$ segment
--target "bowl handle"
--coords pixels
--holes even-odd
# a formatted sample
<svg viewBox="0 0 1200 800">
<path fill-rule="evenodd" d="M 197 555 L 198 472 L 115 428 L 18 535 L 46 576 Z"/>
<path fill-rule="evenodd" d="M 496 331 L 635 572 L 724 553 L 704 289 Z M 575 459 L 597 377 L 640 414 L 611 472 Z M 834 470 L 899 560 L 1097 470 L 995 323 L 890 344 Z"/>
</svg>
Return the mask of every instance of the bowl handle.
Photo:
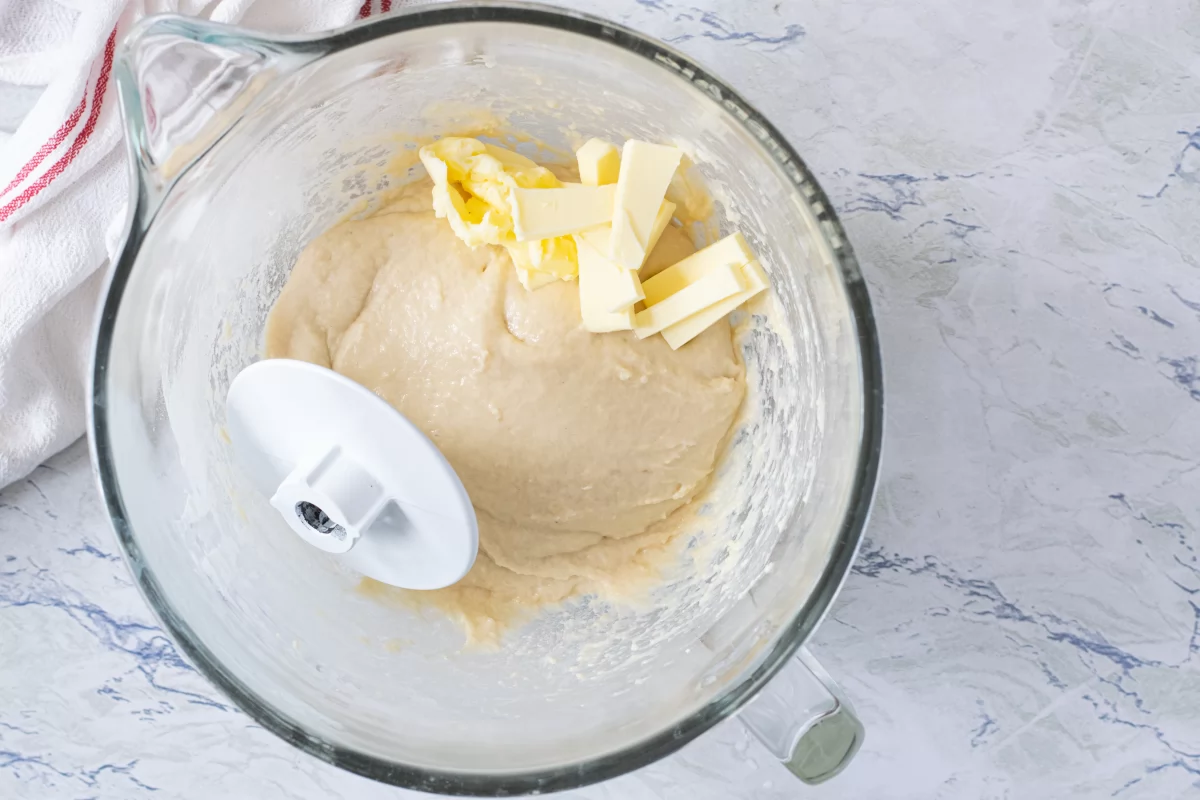
<svg viewBox="0 0 1200 800">
<path fill-rule="evenodd" d="M 145 204 L 154 211 L 175 179 L 239 122 L 254 98 L 278 76 L 289 73 L 322 55 L 310 42 L 306 48 L 290 47 L 282 42 L 261 39 L 237 28 L 175 15 L 151 16 L 134 25 L 120 46 L 114 68 L 127 140 Z"/>
<path fill-rule="evenodd" d="M 795 775 L 806 784 L 820 784 L 841 772 L 859 750 L 865 735 L 864 728 L 840 688 L 806 648 L 801 648 L 793 659 L 740 712 L 739 719 Z"/>
</svg>

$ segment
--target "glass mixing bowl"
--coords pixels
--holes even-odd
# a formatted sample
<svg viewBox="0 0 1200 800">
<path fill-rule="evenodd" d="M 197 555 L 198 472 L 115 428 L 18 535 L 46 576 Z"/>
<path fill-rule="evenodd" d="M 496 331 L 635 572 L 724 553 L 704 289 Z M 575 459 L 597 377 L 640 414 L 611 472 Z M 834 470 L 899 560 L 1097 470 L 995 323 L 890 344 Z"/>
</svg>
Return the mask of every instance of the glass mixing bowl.
<svg viewBox="0 0 1200 800">
<path fill-rule="evenodd" d="M 877 340 L 863 278 L 827 197 L 779 131 L 711 73 L 665 45 L 596 18 L 532 5 L 452 4 L 421 7 L 317 37 L 272 37 L 171 16 L 149 19 L 130 32 L 116 70 L 135 174 L 129 235 L 103 302 L 94 363 L 90 433 L 103 494 L 128 562 L 150 605 L 197 668 L 263 726 L 314 756 L 377 780 L 433 792 L 488 795 L 551 791 L 609 778 L 661 758 L 735 711 L 797 775 L 813 783 L 836 773 L 858 746 L 863 731 L 834 685 L 801 646 L 822 618 L 849 568 L 866 519 L 880 452 L 882 398 Z M 347 214 L 367 213 L 383 192 L 422 174 L 413 148 L 431 136 L 469 132 L 496 120 L 533 138 L 541 158 L 567 157 L 581 136 L 679 142 L 693 155 L 693 175 L 711 190 L 721 231 L 742 230 L 770 275 L 773 299 L 744 320 L 736 337 L 748 370 L 745 411 L 675 567 L 645 603 L 628 606 L 589 596 L 546 611 L 506 636 L 497 650 L 463 648 L 462 632 L 447 618 L 361 590 L 359 578 L 300 541 L 232 463 L 223 403 L 232 377 L 261 356 L 264 320 L 304 243 Z"/>
</svg>

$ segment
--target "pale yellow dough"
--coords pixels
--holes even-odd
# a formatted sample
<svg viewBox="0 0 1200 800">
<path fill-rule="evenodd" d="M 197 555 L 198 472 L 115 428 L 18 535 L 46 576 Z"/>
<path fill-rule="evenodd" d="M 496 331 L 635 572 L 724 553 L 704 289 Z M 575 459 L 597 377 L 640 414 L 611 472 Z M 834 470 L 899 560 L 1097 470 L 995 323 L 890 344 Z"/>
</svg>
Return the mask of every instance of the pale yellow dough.
<svg viewBox="0 0 1200 800">
<path fill-rule="evenodd" d="M 581 327 L 577 284 L 559 281 L 531 293 L 520 285 L 509 257 L 501 247 L 468 248 L 429 209 L 429 185 L 422 183 L 373 218 L 340 223 L 307 245 L 268 319 L 266 356 L 291 357 L 330 367 L 377 392 L 436 442 L 462 479 L 478 514 L 481 550 L 471 574 L 453 588 L 418 594 L 461 619 L 474 640 L 492 640 L 521 613 L 588 591 L 619 598 L 641 590 L 655 580 L 690 502 L 706 485 L 744 394 L 744 372 L 724 321 L 675 352 L 658 336 L 639 341 L 630 332 L 591 334 Z M 669 228 L 651 259 L 675 259 L 695 250 L 681 231 Z"/>
</svg>

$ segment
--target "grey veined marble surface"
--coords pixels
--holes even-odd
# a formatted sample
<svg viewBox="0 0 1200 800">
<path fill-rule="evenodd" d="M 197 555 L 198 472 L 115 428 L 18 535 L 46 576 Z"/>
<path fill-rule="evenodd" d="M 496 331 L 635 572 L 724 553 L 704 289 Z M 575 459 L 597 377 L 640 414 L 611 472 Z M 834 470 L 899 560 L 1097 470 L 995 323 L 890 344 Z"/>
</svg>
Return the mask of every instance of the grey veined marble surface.
<svg viewBox="0 0 1200 800">
<path fill-rule="evenodd" d="M 840 778 L 816 790 L 802 788 L 735 724 L 722 725 L 666 761 L 612 782 L 575 792 L 571 798 L 1182 798 L 1200 794 L 1200 313 L 1200 7 L 1188 0 L 985 2 L 981 0 L 753 2 L 620 0 L 575 4 L 667 39 L 712 66 L 782 128 L 813 167 L 842 214 L 872 289 L 886 354 L 888 421 L 881 486 L 863 555 L 812 647 L 851 694 L 870 732 L 862 755 Z M 200 679 L 156 626 L 116 553 L 80 444 L 0 495 L 0 797 L 394 798 L 411 795 L 341 773 L 296 752 L 252 723 Z"/>
</svg>

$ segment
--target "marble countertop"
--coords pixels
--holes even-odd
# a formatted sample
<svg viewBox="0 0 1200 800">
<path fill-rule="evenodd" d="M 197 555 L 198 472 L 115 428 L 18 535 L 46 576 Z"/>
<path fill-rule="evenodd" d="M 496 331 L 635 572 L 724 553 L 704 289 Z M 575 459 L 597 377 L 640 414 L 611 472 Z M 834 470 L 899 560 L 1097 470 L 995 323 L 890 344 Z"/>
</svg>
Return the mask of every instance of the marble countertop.
<svg viewBox="0 0 1200 800">
<path fill-rule="evenodd" d="M 1200 7 L 1190 0 L 993 3 L 982 0 L 753 2 L 614 0 L 602 13 L 668 40 L 712 66 L 782 128 L 809 162 L 839 208 L 871 287 L 884 343 L 888 410 L 885 456 L 875 509 L 858 564 L 811 648 L 841 680 L 869 730 L 863 753 L 843 775 L 817 790 L 800 787 L 737 723 L 723 724 L 664 762 L 564 798 L 655 798 L 1183 798 L 1200 793 L 1200 362 Z M 0 797 L 398 798 L 418 796 L 369 782 L 308 758 L 253 724 L 198 676 L 158 627 L 131 582 L 102 512 L 82 443 L 0 493 Z"/>
</svg>

